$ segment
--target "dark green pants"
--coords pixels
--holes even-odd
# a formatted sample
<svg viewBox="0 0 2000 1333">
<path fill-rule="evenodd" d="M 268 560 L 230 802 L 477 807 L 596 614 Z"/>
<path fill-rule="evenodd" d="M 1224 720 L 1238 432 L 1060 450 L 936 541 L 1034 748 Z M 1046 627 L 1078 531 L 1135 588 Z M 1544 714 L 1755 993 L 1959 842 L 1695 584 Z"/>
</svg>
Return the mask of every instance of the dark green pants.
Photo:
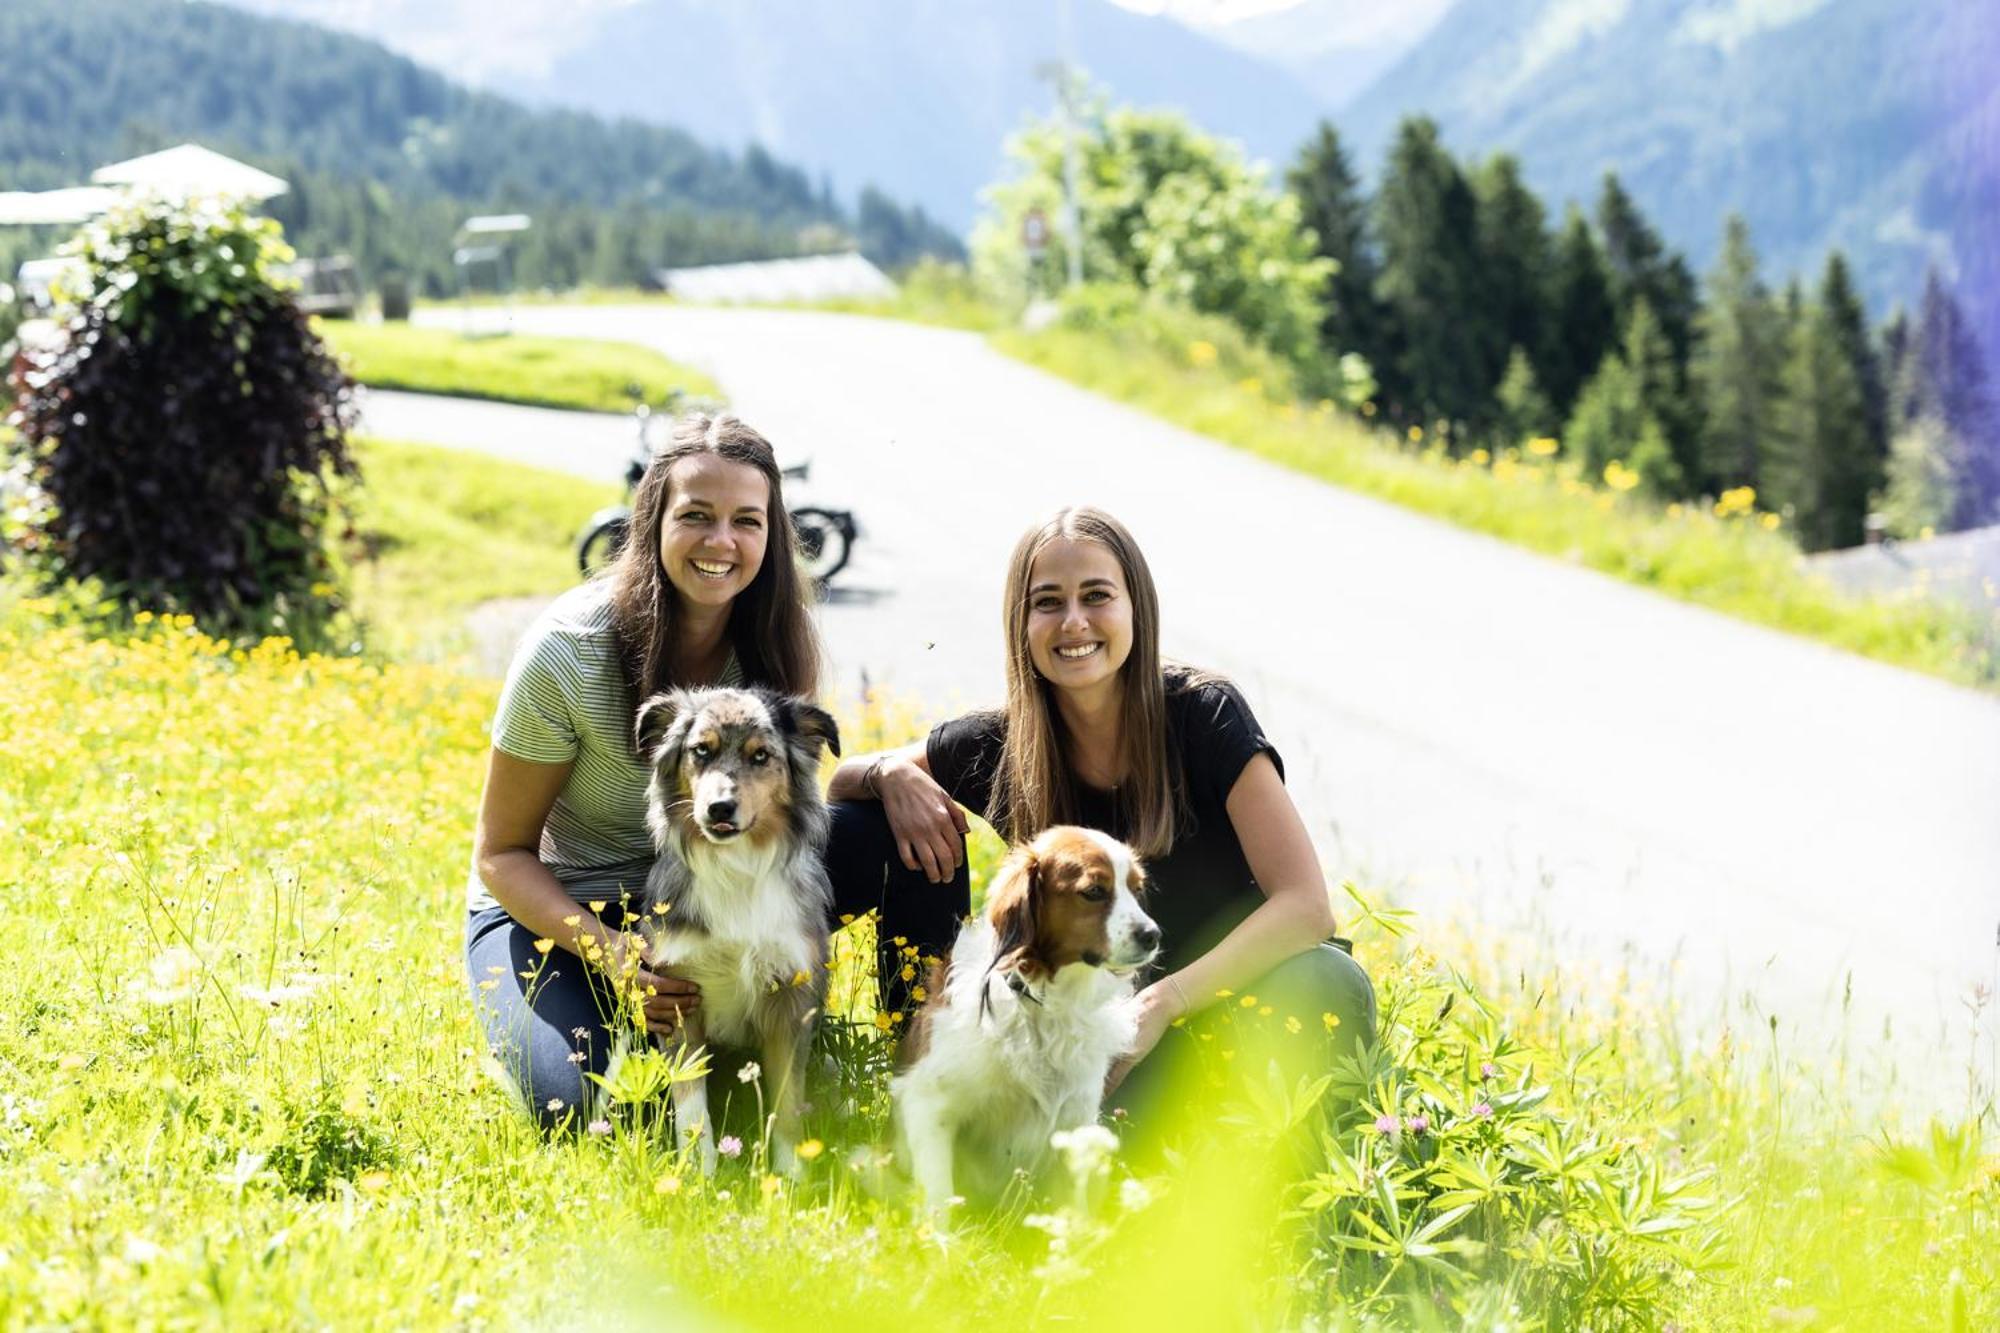
<svg viewBox="0 0 2000 1333">
<path fill-rule="evenodd" d="M 1268 1080 L 1274 1061 L 1288 1087 L 1330 1068 L 1335 1059 L 1377 1039 L 1377 1003 L 1372 981 L 1352 956 L 1348 941 L 1337 938 L 1289 959 L 1242 992 L 1218 998 L 1184 1024 L 1169 1028 L 1151 1054 L 1134 1069 L 1108 1101 L 1141 1141 L 1156 1137 L 1155 1131 L 1171 1133 L 1176 1118 L 1227 1092 L 1230 1083 L 1245 1078 Z"/>
</svg>

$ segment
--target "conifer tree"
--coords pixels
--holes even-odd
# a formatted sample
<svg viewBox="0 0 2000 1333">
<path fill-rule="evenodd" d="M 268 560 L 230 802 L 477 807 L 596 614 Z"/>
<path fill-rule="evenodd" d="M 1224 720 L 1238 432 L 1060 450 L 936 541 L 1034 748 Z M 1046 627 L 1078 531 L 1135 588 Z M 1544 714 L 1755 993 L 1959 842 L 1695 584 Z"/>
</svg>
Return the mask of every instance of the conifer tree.
<svg viewBox="0 0 2000 1333">
<path fill-rule="evenodd" d="M 1621 350 L 1607 357 L 1580 396 L 1563 438 L 1568 451 L 1578 458 L 1587 477 L 1598 478 L 1614 460 L 1637 471 L 1651 492 L 1669 498 L 1685 493 L 1685 473 L 1673 450 L 1669 419 L 1679 406 L 1672 384 L 1671 350 L 1649 305 L 1642 300 L 1634 308 Z"/>
<path fill-rule="evenodd" d="M 1697 285 L 1683 258 L 1669 250 L 1613 172 L 1605 174 L 1596 212 L 1619 328 L 1627 328 L 1638 302 L 1649 304 L 1671 349 L 1676 402 L 1675 414 L 1661 420 L 1679 463 L 1691 477 L 1699 472 L 1700 419 L 1686 390 L 1699 298 Z"/>
<path fill-rule="evenodd" d="M 1699 336 L 1689 375 L 1703 415 L 1699 484 L 1718 491 L 1744 486 L 1762 489 L 1759 460 L 1761 442 L 1772 421 L 1784 367 L 1784 348 L 1780 316 L 1760 278 L 1747 222 L 1733 213 L 1727 223 L 1723 251 L 1708 279 L 1708 298 L 1696 322 Z"/>
<path fill-rule="evenodd" d="M 1458 165 L 1441 145 L 1435 121 L 1413 116 L 1402 122 L 1375 200 L 1376 228 L 1382 244 L 1383 266 L 1377 288 L 1399 335 L 1398 379 L 1407 386 L 1407 398 L 1391 405 L 1400 425 L 1444 420 L 1456 436 L 1461 425 L 1477 431 L 1490 411 L 1505 344 L 1496 349 L 1494 324 L 1478 307 L 1479 278 L 1476 200 Z"/>
<path fill-rule="evenodd" d="M 1863 416 L 1870 469 L 1866 478 L 1870 495 L 1881 485 L 1887 454 L 1887 396 L 1874 344 L 1869 334 L 1866 313 L 1843 254 L 1836 250 L 1829 257 L 1823 277 L 1819 300 L 1825 308 L 1842 354 L 1852 366 L 1863 396 Z"/>
<path fill-rule="evenodd" d="M 1568 419 L 1582 388 L 1616 344 L 1617 328 L 1608 279 L 1599 247 L 1579 209 L 1570 207 L 1553 255 L 1545 334 L 1536 363 L 1544 389 L 1559 419 Z"/>
<path fill-rule="evenodd" d="M 1381 395 L 1394 400 L 1404 396 L 1399 385 L 1390 382 L 1398 359 L 1388 337 L 1388 324 L 1375 291 L 1380 266 L 1369 227 L 1368 204 L 1336 128 L 1322 120 L 1314 137 L 1304 145 L 1287 178 L 1288 188 L 1299 199 L 1302 222 L 1315 232 L 1317 253 L 1339 265 L 1328 280 L 1320 335 L 1323 352 L 1332 358 L 1352 351 L 1367 360 L 1375 373 Z"/>
<path fill-rule="evenodd" d="M 1915 416 L 1907 391 L 1912 387 L 1909 358 L 1914 336 L 1911 318 L 1902 306 L 1898 305 L 1883 326 L 1880 336 L 1880 362 L 1888 406 L 1888 429 L 1892 437 Z"/>
<path fill-rule="evenodd" d="M 1512 349 L 1507 369 L 1496 392 L 1498 417 L 1495 434 L 1496 443 L 1501 446 L 1518 446 L 1531 439 L 1554 435 L 1558 428 L 1559 418 L 1539 384 L 1530 358 L 1525 349 L 1517 345 Z"/>
<path fill-rule="evenodd" d="M 1473 181 L 1477 206 L 1482 304 L 1505 347 L 1516 349 L 1538 348 L 1542 345 L 1547 291 L 1551 273 L 1551 251 L 1543 205 L 1522 180 L 1518 160 L 1509 154 L 1497 154 L 1482 166 Z"/>
<path fill-rule="evenodd" d="M 1610 462 L 1621 460 L 1635 443 L 1644 425 L 1644 414 L 1637 379 L 1616 351 L 1607 355 L 1578 396 L 1561 437 L 1564 455 L 1575 460 L 1587 480 L 1598 480 Z"/>
<path fill-rule="evenodd" d="M 1691 346 L 1693 321 L 1699 303 L 1696 285 L 1681 256 L 1669 253 L 1659 235 L 1613 172 L 1605 173 L 1597 208 L 1597 223 L 1603 242 L 1606 267 L 1621 328 L 1630 319 L 1633 306 L 1642 299 L 1651 305 L 1671 345 L 1677 363 L 1685 366 Z"/>
<path fill-rule="evenodd" d="M 1969 322 L 1951 292 L 1934 270 L 1928 273 L 1917 316 L 1908 326 L 1892 389 L 1895 423 L 1890 490 L 1895 495 L 1899 475 L 1906 488 L 1916 479 L 1938 474 L 1944 480 L 1928 492 L 1938 512 L 1925 524 L 1950 531 L 2000 520 L 2000 417 L 1990 396 L 1984 361 Z M 1942 457 L 1921 461 L 1907 457 L 1922 447 L 1937 451 Z M 1891 509 L 1912 512 L 1915 504 L 1905 494 Z M 1904 455 L 1899 469 L 1894 455 Z"/>
<path fill-rule="evenodd" d="M 1870 496 L 1882 466 L 1869 427 L 1867 393 L 1861 370 L 1851 353 L 1845 267 L 1836 254 L 1830 261 L 1816 299 L 1804 308 L 1790 347 L 1783 382 L 1782 404 L 1768 439 L 1764 469 L 1766 499 L 1788 516 L 1802 546 L 1809 551 L 1857 545 L 1864 539 Z"/>
<path fill-rule="evenodd" d="M 1886 469 L 1887 477 L 1881 507 L 1885 528 L 1892 536 L 1915 540 L 1951 528 L 1961 492 L 1957 443 L 1939 417 L 1924 415 L 1905 421 L 1893 435 Z"/>
</svg>

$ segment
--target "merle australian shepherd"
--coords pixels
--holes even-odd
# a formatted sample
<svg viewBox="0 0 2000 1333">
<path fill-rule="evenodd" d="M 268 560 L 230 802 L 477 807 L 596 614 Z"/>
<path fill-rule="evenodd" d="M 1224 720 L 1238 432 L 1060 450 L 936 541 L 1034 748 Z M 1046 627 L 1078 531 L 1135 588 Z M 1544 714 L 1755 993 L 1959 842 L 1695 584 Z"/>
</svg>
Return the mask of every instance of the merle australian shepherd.
<svg viewBox="0 0 2000 1333">
<path fill-rule="evenodd" d="M 643 914 L 652 964 L 699 985 L 702 1004 L 683 1026 L 682 1039 L 691 1051 L 711 1042 L 757 1052 L 773 1117 L 771 1164 L 794 1174 L 802 1085 L 813 1026 L 824 1002 L 831 889 L 821 860 L 830 821 L 818 777 L 821 744 L 839 755 L 836 725 L 827 713 L 805 700 L 761 690 L 706 689 L 658 694 L 641 705 L 636 722 L 639 750 L 651 768 L 648 820 L 659 855 L 648 879 Z M 713 1173 L 716 1155 L 704 1078 L 673 1084 L 677 1131 L 695 1137 L 703 1171 Z"/>
</svg>

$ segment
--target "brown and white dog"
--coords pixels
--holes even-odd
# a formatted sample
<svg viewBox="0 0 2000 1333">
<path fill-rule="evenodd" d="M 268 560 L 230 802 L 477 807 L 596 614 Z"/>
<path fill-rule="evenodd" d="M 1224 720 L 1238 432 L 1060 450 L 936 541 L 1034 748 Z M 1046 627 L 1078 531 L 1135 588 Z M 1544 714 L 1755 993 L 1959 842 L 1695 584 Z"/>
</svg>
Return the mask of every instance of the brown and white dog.
<svg viewBox="0 0 2000 1333">
<path fill-rule="evenodd" d="M 966 923 L 952 950 L 942 986 L 936 987 L 914 1021 L 892 1089 L 904 1153 L 929 1208 L 941 1212 L 962 1182 L 966 1195 L 996 1198 L 1017 1170 L 1033 1174 L 1046 1157 L 1053 1132 L 1096 1123 L 1108 1070 L 1135 1042 L 1134 973 L 1157 956 L 1161 932 L 1140 904 L 1146 878 L 1138 857 L 1125 844 L 1095 830 L 1058 825 L 1011 854 L 994 883 L 984 916 Z"/>
<path fill-rule="evenodd" d="M 831 889 L 821 860 L 830 822 L 818 776 L 821 744 L 840 754 L 834 719 L 810 702 L 761 690 L 709 689 L 657 695 L 640 707 L 636 724 L 640 751 L 652 767 L 647 816 L 659 856 L 649 877 L 641 914 L 652 964 L 699 985 L 702 1004 L 684 1025 L 682 1038 L 691 1052 L 711 1041 L 757 1051 L 775 1120 L 770 1162 L 793 1174 L 804 1075 L 813 1027 L 824 1001 Z M 672 1085 L 677 1132 L 695 1134 L 702 1170 L 713 1173 L 716 1156 L 705 1078 Z"/>
</svg>

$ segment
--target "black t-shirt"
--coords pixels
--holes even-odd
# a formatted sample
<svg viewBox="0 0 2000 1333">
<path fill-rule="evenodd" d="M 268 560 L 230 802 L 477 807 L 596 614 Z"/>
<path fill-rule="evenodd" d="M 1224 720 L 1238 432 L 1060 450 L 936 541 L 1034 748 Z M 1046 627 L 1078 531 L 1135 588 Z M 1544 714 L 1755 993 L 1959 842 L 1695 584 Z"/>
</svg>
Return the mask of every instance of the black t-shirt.
<svg viewBox="0 0 2000 1333">
<path fill-rule="evenodd" d="M 1145 905 L 1163 932 L 1162 968 L 1172 971 L 1197 957 L 1264 902 L 1226 809 L 1227 796 L 1249 762 L 1259 753 L 1268 754 L 1283 776 L 1283 763 L 1238 690 L 1228 682 L 1190 677 L 1172 668 L 1165 675 L 1168 762 L 1179 763 L 1193 819 L 1181 824 L 1168 854 L 1145 859 L 1152 886 Z M 953 799 L 981 817 L 991 819 L 991 796 L 1007 728 L 1003 711 L 979 711 L 939 724 L 928 737 L 927 756 L 933 777 Z M 1129 834 L 1115 794 L 1077 784 L 1079 823 L 1123 838 Z"/>
</svg>

